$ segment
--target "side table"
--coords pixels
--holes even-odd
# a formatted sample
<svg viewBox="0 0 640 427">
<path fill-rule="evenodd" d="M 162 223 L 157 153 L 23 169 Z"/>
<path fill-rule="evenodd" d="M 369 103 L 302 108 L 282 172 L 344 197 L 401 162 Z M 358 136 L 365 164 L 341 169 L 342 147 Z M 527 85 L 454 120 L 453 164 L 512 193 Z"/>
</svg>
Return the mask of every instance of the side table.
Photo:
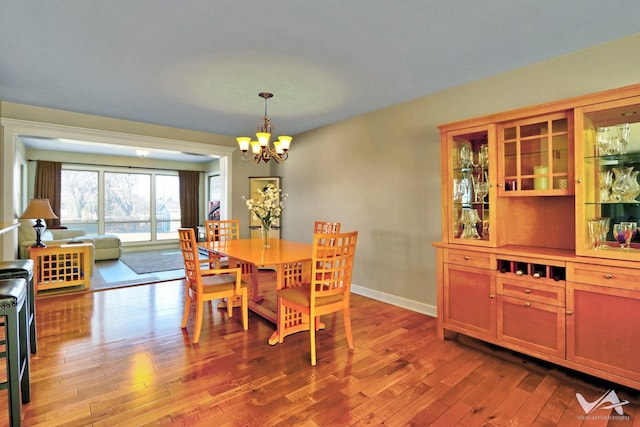
<svg viewBox="0 0 640 427">
<path fill-rule="evenodd" d="M 30 257 L 34 262 L 34 284 L 36 291 L 70 287 L 83 286 L 83 289 L 88 289 L 90 284 L 91 268 L 91 243 L 75 243 L 71 244 L 53 245 L 42 248 L 36 247 L 29 248 Z"/>
</svg>

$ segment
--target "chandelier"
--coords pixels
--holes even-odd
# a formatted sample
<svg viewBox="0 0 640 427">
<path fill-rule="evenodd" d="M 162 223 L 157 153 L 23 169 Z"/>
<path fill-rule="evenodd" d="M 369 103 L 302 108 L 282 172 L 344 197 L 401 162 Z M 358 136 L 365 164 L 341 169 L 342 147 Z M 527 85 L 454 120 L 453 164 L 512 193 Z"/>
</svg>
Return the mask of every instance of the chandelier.
<svg viewBox="0 0 640 427">
<path fill-rule="evenodd" d="M 262 92 L 257 95 L 264 99 L 265 107 L 264 116 L 260 119 L 260 123 L 256 135 L 257 140 L 253 140 L 249 137 L 238 137 L 236 139 L 243 154 L 242 159 L 246 161 L 253 160 L 257 165 L 261 160 L 266 163 L 273 159 L 279 164 L 288 158 L 288 152 L 292 137 L 290 136 L 279 136 L 277 141 L 274 141 L 272 146 L 270 146 L 271 135 L 274 129 L 267 114 L 267 100 L 273 96 L 273 93 Z M 251 146 L 251 153 L 248 152 Z"/>
</svg>

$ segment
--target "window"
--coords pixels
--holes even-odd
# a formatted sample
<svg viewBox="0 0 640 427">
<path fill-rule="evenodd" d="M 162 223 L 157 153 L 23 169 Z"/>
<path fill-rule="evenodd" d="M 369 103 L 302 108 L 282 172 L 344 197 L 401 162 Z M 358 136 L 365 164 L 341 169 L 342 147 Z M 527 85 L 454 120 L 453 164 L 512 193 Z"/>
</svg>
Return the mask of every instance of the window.
<svg viewBox="0 0 640 427">
<path fill-rule="evenodd" d="M 138 242 L 151 240 L 151 178 L 150 174 L 104 172 L 105 202 L 104 216 L 105 226 L 105 233 L 116 234 L 124 241 L 129 242 L 134 241 Z"/>
<path fill-rule="evenodd" d="M 62 174 L 62 195 L 61 220 L 63 225 L 75 228 L 82 228 L 88 233 L 117 234 L 123 242 L 153 242 L 173 239 L 177 239 L 177 229 L 180 225 L 179 180 L 177 173 L 144 170 L 139 172 L 121 171 L 116 168 L 84 167 L 82 170 L 63 167 Z"/>
<path fill-rule="evenodd" d="M 74 170 L 62 170 L 61 185 L 62 190 L 61 199 L 61 219 L 65 225 L 84 229 L 88 233 L 98 233 L 98 171 Z"/>
<path fill-rule="evenodd" d="M 175 239 L 177 236 L 177 230 L 181 224 L 181 218 L 179 194 L 179 180 L 178 176 L 173 175 L 156 175 L 155 196 L 156 228 L 156 236 L 157 240 Z"/>
</svg>

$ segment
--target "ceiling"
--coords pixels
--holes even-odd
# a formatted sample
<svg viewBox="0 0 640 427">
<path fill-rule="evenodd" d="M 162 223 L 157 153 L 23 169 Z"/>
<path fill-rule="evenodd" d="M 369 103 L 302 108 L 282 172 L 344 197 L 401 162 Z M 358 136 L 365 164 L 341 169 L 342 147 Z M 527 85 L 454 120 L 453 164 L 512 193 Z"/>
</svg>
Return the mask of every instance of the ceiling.
<svg viewBox="0 0 640 427">
<path fill-rule="evenodd" d="M 233 136 L 254 134 L 265 103 L 257 94 L 263 90 L 274 93 L 267 106 L 277 135 L 297 133 L 423 96 L 455 86 L 636 33 L 640 19 L 640 3 L 636 0 L 401 0 L 325 0 L 321 1 L 265 0 L 116 0 L 102 1 L 68 0 L 61 2 L 30 0 L 0 0 L 0 100 Z"/>
</svg>

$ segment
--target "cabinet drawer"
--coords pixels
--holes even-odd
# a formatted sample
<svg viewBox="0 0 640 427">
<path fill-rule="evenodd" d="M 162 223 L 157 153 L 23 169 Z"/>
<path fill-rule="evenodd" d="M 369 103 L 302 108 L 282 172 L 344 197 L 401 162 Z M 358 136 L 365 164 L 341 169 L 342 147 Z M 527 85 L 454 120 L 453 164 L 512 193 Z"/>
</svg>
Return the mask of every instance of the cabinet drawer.
<svg viewBox="0 0 640 427">
<path fill-rule="evenodd" d="M 477 252 L 465 250 L 446 249 L 445 262 L 453 264 L 463 265 L 480 268 L 490 269 L 494 269 L 493 255 L 489 253 Z"/>
<path fill-rule="evenodd" d="M 611 267 L 599 265 L 575 264 L 571 263 L 567 265 L 567 279 L 574 282 L 604 286 L 637 291 L 640 291 L 640 270 L 617 267 Z"/>
<path fill-rule="evenodd" d="M 526 281 L 507 276 L 498 276 L 496 280 L 497 282 L 497 294 L 518 298 L 531 302 L 538 302 L 557 306 L 564 307 L 565 303 L 565 286 L 553 286 L 548 284 L 538 283 L 531 281 Z"/>
<path fill-rule="evenodd" d="M 528 349 L 540 354 L 551 355 L 561 358 L 565 358 L 565 319 L 564 308 L 535 302 L 531 302 L 516 298 L 498 295 L 498 328 L 497 333 L 498 339 L 519 347 Z"/>
</svg>

